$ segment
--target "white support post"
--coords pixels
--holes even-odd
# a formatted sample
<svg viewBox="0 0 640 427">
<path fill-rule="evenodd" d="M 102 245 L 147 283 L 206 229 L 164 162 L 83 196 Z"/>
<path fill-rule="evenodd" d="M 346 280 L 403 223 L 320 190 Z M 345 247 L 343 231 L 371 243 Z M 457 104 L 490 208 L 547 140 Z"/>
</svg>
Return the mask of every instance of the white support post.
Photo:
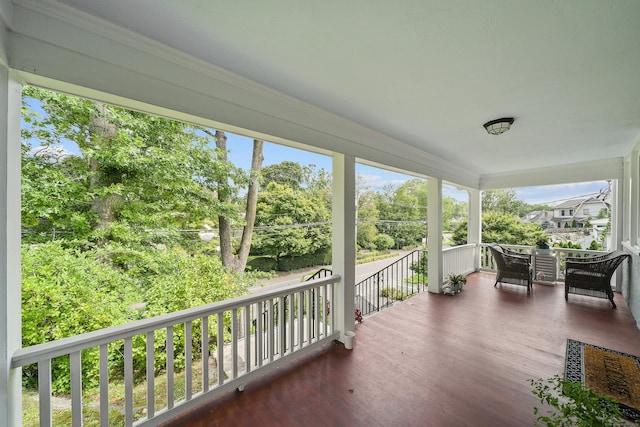
<svg viewBox="0 0 640 427">
<path fill-rule="evenodd" d="M 480 271 L 480 257 L 481 253 L 480 248 L 480 243 L 482 243 L 482 217 L 481 194 L 480 190 L 472 190 L 468 190 L 469 198 L 468 224 L 467 243 L 471 243 L 476 244 L 476 248 L 474 260 L 474 267 L 475 271 Z"/>
<path fill-rule="evenodd" d="M 14 352 L 21 347 L 21 282 L 20 259 L 20 207 L 21 199 L 20 184 L 21 154 L 20 133 L 21 85 L 12 78 L 10 71 L 0 64 L 0 238 L 0 427 L 22 426 L 21 369 L 11 369 L 11 358 Z"/>
<path fill-rule="evenodd" d="M 428 258 L 428 291 L 434 293 L 440 293 L 444 283 L 443 278 L 443 252 L 442 237 L 443 233 L 442 224 L 442 180 L 434 178 L 428 178 L 428 196 L 427 210 L 428 234 L 427 238 Z"/>
<path fill-rule="evenodd" d="M 613 180 L 611 184 L 611 192 L 612 196 L 611 209 L 611 226 L 610 230 L 611 236 L 610 240 L 611 242 L 611 246 L 608 250 L 617 250 L 622 249 L 622 244 L 621 244 L 623 232 L 623 227 L 621 219 L 622 217 L 622 203 L 619 202 L 622 200 L 623 189 L 618 184 L 618 180 Z M 623 278 L 622 269 L 617 269 L 614 276 L 615 291 L 622 291 L 622 282 Z"/>
<path fill-rule="evenodd" d="M 355 261 L 356 235 L 355 236 L 356 213 L 355 177 L 355 157 L 338 154 L 333 154 L 333 172 L 332 176 L 333 198 L 332 268 L 333 272 L 341 276 L 341 281 L 338 285 L 336 304 L 337 324 L 341 332 L 341 339 L 344 343 L 344 331 L 355 331 L 354 309 Z"/>
<path fill-rule="evenodd" d="M 640 170 L 640 158 L 638 150 L 634 149 L 631 153 L 630 157 L 628 181 L 627 183 L 628 187 L 626 190 L 628 195 L 627 202 L 629 204 L 628 208 L 629 218 L 629 241 L 631 245 L 636 246 L 640 244 L 638 237 L 639 231 L 638 221 L 640 220 L 639 208 L 640 200 L 639 194 L 640 194 L 639 184 Z"/>
</svg>

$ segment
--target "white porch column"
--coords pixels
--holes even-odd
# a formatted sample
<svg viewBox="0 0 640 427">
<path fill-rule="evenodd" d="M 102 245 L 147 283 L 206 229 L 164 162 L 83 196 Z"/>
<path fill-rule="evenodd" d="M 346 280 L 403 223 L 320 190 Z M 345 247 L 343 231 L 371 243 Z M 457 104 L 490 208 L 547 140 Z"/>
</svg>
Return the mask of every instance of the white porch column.
<svg viewBox="0 0 640 427">
<path fill-rule="evenodd" d="M 430 177 L 428 180 L 427 220 L 428 226 L 427 247 L 428 251 L 428 288 L 429 292 L 440 293 L 443 285 L 443 281 L 442 226 L 442 180 Z"/>
<path fill-rule="evenodd" d="M 21 85 L 12 78 L 8 69 L 0 64 L 0 276 L 0 427 L 9 427 L 22 425 L 21 369 L 11 370 L 10 365 L 12 355 L 21 345 L 21 282 L 20 259 L 20 205 L 21 201 L 20 182 L 21 149 L 20 136 Z"/>
<path fill-rule="evenodd" d="M 482 243 L 482 215 L 481 194 L 480 190 L 473 190 L 468 190 L 469 197 L 468 226 L 467 243 L 471 243 L 476 244 L 477 248 L 475 253 L 474 266 L 475 271 L 480 271 L 480 258 L 481 252 L 479 244 Z"/>
<path fill-rule="evenodd" d="M 636 148 L 631 152 L 630 157 L 628 175 L 628 177 L 625 170 L 625 176 L 629 179 L 625 183 L 628 207 L 624 209 L 629 215 L 629 243 L 633 246 L 637 246 L 640 242 L 638 241 L 639 229 L 638 221 L 640 220 L 640 215 L 639 211 L 640 199 L 639 179 L 640 175 L 640 158 L 638 149 Z"/>
<path fill-rule="evenodd" d="M 623 232 L 622 227 L 622 210 L 623 208 L 621 203 L 623 191 L 622 186 L 618 185 L 618 180 L 612 180 L 611 187 L 612 200 L 611 209 L 611 248 L 608 250 L 616 250 L 621 249 L 621 244 Z"/>
<path fill-rule="evenodd" d="M 611 227 L 610 231 L 611 235 L 611 246 L 608 250 L 618 250 L 622 249 L 622 245 L 623 225 L 621 220 L 623 207 L 621 202 L 623 199 L 623 186 L 619 185 L 618 180 L 613 180 L 611 184 L 612 203 L 611 204 Z M 620 292 L 623 288 L 623 278 L 622 269 L 617 269 L 614 276 L 615 290 Z"/>
<path fill-rule="evenodd" d="M 333 161 L 332 185 L 333 201 L 332 213 L 333 219 L 332 250 L 332 269 L 335 274 L 339 274 L 343 278 L 338 285 L 338 293 L 336 303 L 337 325 L 341 332 L 341 339 L 344 343 L 344 331 L 355 331 L 354 303 L 356 232 L 355 228 L 356 220 L 355 165 L 355 157 L 339 154 L 333 154 Z"/>
</svg>

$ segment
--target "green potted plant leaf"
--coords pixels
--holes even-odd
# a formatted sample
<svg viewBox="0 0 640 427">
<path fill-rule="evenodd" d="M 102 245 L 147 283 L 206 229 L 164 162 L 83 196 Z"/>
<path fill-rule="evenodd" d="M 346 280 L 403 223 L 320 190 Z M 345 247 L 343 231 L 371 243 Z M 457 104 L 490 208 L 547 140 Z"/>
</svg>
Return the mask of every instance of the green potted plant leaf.
<svg viewBox="0 0 640 427">
<path fill-rule="evenodd" d="M 443 293 L 451 295 L 461 291 L 464 284 L 466 284 L 467 280 L 465 276 L 461 274 L 456 274 L 451 273 L 448 276 L 449 283 L 443 287 Z"/>
<path fill-rule="evenodd" d="M 623 419 L 623 414 L 615 400 L 586 388 L 583 382 L 575 382 L 557 375 L 551 378 L 529 380 L 533 388 L 532 393 L 540 399 L 542 407 L 534 406 L 534 413 L 536 417 L 535 426 L 566 426 L 589 427 L 596 426 L 619 427 L 628 425 Z"/>
<path fill-rule="evenodd" d="M 548 241 L 546 237 L 538 237 L 536 240 L 536 248 L 539 249 L 549 249 L 549 246 Z"/>
<path fill-rule="evenodd" d="M 536 248 L 536 253 L 543 254 L 548 254 L 550 251 L 550 247 L 548 243 L 548 241 L 546 237 L 541 236 L 537 238 L 535 242 Z"/>
</svg>

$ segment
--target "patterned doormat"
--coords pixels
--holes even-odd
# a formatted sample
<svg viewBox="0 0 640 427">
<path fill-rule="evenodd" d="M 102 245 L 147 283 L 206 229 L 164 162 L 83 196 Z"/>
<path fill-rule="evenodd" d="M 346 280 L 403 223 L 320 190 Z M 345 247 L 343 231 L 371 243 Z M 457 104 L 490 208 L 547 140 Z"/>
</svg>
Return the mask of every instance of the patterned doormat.
<svg viewBox="0 0 640 427">
<path fill-rule="evenodd" d="M 620 403 L 620 408 L 624 415 L 634 420 L 640 420 L 640 358 L 636 356 L 573 340 L 568 339 L 565 372 L 565 377 L 572 381 L 583 382 L 586 388 L 590 389 L 600 394 L 609 396 Z"/>
</svg>

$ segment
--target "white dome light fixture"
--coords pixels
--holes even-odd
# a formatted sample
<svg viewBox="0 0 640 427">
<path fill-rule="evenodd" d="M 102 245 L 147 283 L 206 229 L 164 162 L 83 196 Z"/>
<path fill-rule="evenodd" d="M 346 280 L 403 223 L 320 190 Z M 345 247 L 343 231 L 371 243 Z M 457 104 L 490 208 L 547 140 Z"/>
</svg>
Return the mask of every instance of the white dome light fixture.
<svg viewBox="0 0 640 427">
<path fill-rule="evenodd" d="M 499 135 L 509 130 L 515 119 L 511 117 L 506 118 L 502 118 L 494 120 L 488 122 L 483 125 L 486 130 L 489 134 L 495 135 Z"/>
</svg>

